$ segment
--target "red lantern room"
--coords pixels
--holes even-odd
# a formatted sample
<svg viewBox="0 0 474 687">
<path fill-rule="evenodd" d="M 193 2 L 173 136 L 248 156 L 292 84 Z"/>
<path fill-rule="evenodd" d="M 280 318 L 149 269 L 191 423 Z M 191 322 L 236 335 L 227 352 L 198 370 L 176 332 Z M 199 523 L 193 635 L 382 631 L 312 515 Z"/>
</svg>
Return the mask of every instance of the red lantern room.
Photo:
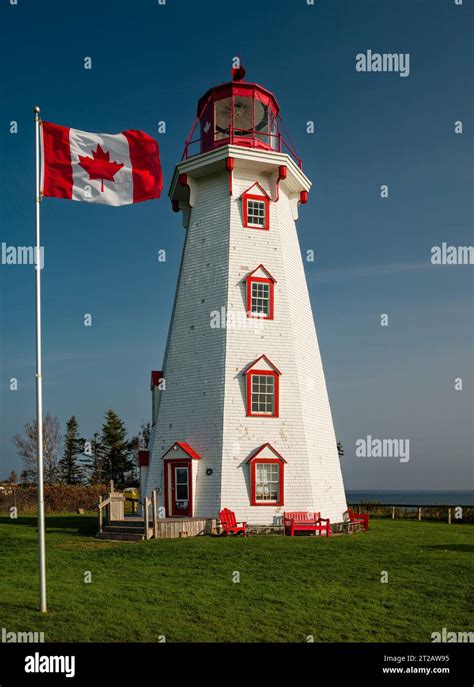
<svg viewBox="0 0 474 687">
<path fill-rule="evenodd" d="M 198 103 L 196 120 L 186 142 L 183 159 L 195 154 L 208 152 L 227 144 L 281 152 L 283 146 L 294 156 L 301 167 L 301 162 L 295 152 L 282 137 L 280 130 L 279 106 L 274 95 L 263 87 L 257 84 L 244 81 L 245 70 L 243 66 L 232 69 L 232 81 L 223 83 L 208 90 L 200 99 Z"/>
<path fill-rule="evenodd" d="M 245 70 L 241 67 L 233 69 L 233 81 L 212 88 L 199 100 L 197 114 L 200 121 L 201 137 L 201 152 L 205 152 L 226 144 L 230 144 L 256 148 L 279 150 L 279 133 L 277 120 L 279 107 L 273 94 L 259 85 L 243 81 Z"/>
</svg>

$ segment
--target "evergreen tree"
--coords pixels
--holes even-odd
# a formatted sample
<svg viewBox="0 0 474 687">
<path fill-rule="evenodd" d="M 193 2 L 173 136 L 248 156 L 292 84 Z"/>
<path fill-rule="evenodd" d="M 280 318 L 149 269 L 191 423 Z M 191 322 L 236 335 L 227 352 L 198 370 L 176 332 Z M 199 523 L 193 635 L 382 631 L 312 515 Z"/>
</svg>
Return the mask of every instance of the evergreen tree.
<svg viewBox="0 0 474 687">
<path fill-rule="evenodd" d="M 82 482 L 83 478 L 83 470 L 78 457 L 83 453 L 84 447 L 84 440 L 78 435 L 78 424 L 75 416 L 72 416 L 67 423 L 66 428 L 66 433 L 64 441 L 64 451 L 63 456 L 59 463 L 60 474 L 62 481 L 68 484 L 78 484 Z"/>
<path fill-rule="evenodd" d="M 103 454 L 103 459 L 104 477 L 106 481 L 113 480 L 116 486 L 121 486 L 125 484 L 126 480 L 126 474 L 133 469 L 133 451 L 130 443 L 127 439 L 127 435 L 125 426 L 123 422 L 113 410 L 108 410 L 105 417 L 105 421 L 102 428 L 101 443 Z"/>
<path fill-rule="evenodd" d="M 27 469 L 23 469 L 20 475 L 20 484 L 23 484 L 28 483 L 31 481 L 30 478 L 30 474 Z"/>
<path fill-rule="evenodd" d="M 148 448 L 151 431 L 150 421 L 145 423 L 142 423 L 138 434 L 131 439 L 130 443 L 130 447 L 133 453 L 134 464 L 133 469 L 128 481 L 128 486 L 137 486 L 139 482 L 139 471 L 140 473 L 138 455 L 139 450 Z"/>
<path fill-rule="evenodd" d="M 149 421 L 142 424 L 140 430 L 139 434 L 140 442 L 140 448 L 144 449 L 148 448 L 150 438 L 151 430 L 151 426 Z"/>
<path fill-rule="evenodd" d="M 8 479 L 8 481 L 14 484 L 16 484 L 18 480 L 17 479 L 17 475 L 15 471 L 16 470 L 12 470 Z"/>
<path fill-rule="evenodd" d="M 88 474 L 88 482 L 91 484 L 105 484 L 104 467 L 104 453 L 100 438 L 100 434 L 95 432 L 91 441 L 85 443 L 86 448 L 85 448 L 83 461 L 84 468 Z"/>
</svg>

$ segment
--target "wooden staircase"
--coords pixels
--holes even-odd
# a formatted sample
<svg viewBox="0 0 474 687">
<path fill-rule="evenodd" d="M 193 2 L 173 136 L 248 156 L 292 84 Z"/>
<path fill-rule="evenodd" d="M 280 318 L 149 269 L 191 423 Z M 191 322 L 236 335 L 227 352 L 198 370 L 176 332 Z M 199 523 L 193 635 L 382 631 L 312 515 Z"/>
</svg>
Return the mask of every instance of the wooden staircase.
<svg viewBox="0 0 474 687">
<path fill-rule="evenodd" d="M 125 504 L 125 495 L 121 492 L 117 492 L 114 487 L 114 482 L 110 480 L 110 492 L 104 497 L 100 496 L 98 505 L 99 529 L 96 538 L 103 540 L 122 541 L 139 541 L 152 538 L 154 532 L 153 527 L 149 527 L 148 507 L 152 501 L 146 497 L 144 501 L 144 510 L 147 515 L 146 524 L 144 517 L 133 516 L 125 516 L 124 508 Z M 153 503 L 153 517 L 156 518 L 156 494 L 154 494 Z"/>
<path fill-rule="evenodd" d="M 181 518 L 177 517 L 165 518 L 158 518 L 157 499 L 157 493 L 154 489 L 151 498 L 145 497 L 143 501 L 143 516 L 131 515 L 125 515 L 124 508 L 125 498 L 123 493 L 115 491 L 112 480 L 110 486 L 110 491 L 105 497 L 99 496 L 98 512 L 99 526 L 96 538 L 101 540 L 120 541 L 139 541 L 162 538 L 176 538 L 216 533 L 216 518 Z M 150 507 L 152 512 L 150 517 Z"/>
<path fill-rule="evenodd" d="M 127 520 L 112 521 L 108 524 L 104 524 L 101 531 L 96 536 L 97 538 L 102 540 L 125 541 L 141 541 L 146 539 L 144 529 L 144 519 L 138 520 L 125 519 Z M 153 528 L 148 528 L 148 538 L 152 538 Z"/>
</svg>

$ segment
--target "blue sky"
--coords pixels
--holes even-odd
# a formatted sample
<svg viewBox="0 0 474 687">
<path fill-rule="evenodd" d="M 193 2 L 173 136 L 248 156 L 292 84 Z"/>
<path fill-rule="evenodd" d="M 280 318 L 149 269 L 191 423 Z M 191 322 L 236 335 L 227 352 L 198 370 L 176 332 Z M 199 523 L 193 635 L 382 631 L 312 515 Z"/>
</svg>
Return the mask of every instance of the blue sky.
<svg viewBox="0 0 474 687">
<path fill-rule="evenodd" d="M 197 100 L 209 87 L 229 78 L 232 57 L 240 51 L 250 79 L 276 92 L 284 120 L 314 186 L 297 224 L 302 248 L 316 251 L 316 259 L 306 269 L 338 438 L 345 446 L 343 470 L 347 489 L 464 489 L 472 487 L 472 266 L 431 266 L 431 248 L 444 242 L 453 245 L 472 245 L 472 151 L 471 2 L 456 7 L 453 0 L 319 0 L 311 7 L 303 0 L 274 0 L 270 3 L 168 0 L 164 7 L 155 0 L 83 2 L 73 8 L 58 0 L 20 0 L 16 7 L 4 2 L 0 10 L 2 82 L 0 150 L 0 243 L 30 246 L 34 240 L 34 133 L 32 106 L 39 103 L 45 120 L 89 131 L 113 133 L 135 127 L 159 138 L 166 190 L 194 117 Z M 149 372 L 161 367 L 184 235 L 180 217 L 172 213 L 166 191 L 159 200 L 119 209 L 48 199 L 41 203 L 45 265 L 43 273 L 44 408 L 57 415 L 63 424 L 74 413 L 86 437 L 100 427 L 106 409 L 113 406 L 133 433 L 150 414 Z M 21 465 L 9 438 L 35 413 L 34 274 L 32 267 L 0 265 L 0 479 Z M 410 75 L 356 72 L 355 55 L 366 51 L 410 53 Z M 410 439 L 410 460 L 357 458 L 354 442 L 369 435 L 378 438 Z M 308 119 L 316 121 L 316 134 L 305 133 Z M 92 313 L 93 327 L 83 327 L 83 314 Z M 158 121 L 166 120 L 167 134 L 157 135 Z M 464 134 L 453 133 L 456 120 L 463 120 Z M 18 377 L 19 391 L 9 391 L 10 378 Z M 389 185 L 389 198 L 380 198 L 380 185 Z M 389 327 L 380 327 L 380 314 L 389 314 Z M 454 378 L 463 379 L 463 391 L 454 391 Z M 159 249 L 167 250 L 166 263 L 156 260 Z M 83 69 L 84 57 L 92 57 L 92 70 Z M 18 121 L 18 133 L 10 134 L 10 121 Z"/>
</svg>

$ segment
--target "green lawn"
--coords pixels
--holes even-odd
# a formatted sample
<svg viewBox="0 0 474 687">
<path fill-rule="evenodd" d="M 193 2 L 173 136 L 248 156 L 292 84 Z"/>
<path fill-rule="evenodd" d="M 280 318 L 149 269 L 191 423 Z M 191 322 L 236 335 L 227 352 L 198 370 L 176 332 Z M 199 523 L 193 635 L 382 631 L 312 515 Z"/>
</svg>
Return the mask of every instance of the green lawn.
<svg viewBox="0 0 474 687">
<path fill-rule="evenodd" d="M 371 530 L 350 536 L 332 538 L 265 536 L 242 538 L 197 537 L 188 539 L 122 543 L 95 540 L 96 519 L 89 516 L 49 516 L 47 520 L 48 614 L 43 616 L 37 612 L 37 556 L 35 519 L 24 516 L 15 521 L 0 517 L 0 559 L 2 563 L 0 590 L 0 626 L 10 631 L 45 631 L 45 641 L 157 641 L 161 634 L 169 641 L 306 641 L 309 634 L 317 641 L 430 641 L 431 633 L 446 627 L 449 632 L 473 630 L 469 610 L 474 546 L 472 525 L 382 520 L 371 521 Z M 91 571 L 92 584 L 84 584 L 84 572 Z M 381 583 L 381 571 L 388 571 L 388 584 Z M 240 583 L 233 583 L 233 572 L 240 572 Z"/>
</svg>

